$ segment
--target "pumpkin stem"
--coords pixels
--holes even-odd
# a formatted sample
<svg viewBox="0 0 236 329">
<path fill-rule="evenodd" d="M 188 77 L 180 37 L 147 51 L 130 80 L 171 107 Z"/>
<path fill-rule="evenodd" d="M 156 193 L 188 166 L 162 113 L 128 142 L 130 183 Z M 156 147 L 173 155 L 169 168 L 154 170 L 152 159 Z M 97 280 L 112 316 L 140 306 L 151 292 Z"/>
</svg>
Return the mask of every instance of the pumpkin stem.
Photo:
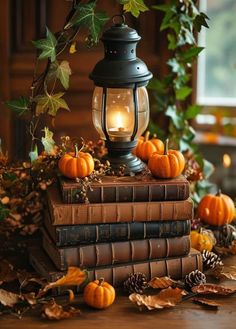
<svg viewBox="0 0 236 329">
<path fill-rule="evenodd" d="M 169 141 L 168 137 L 165 141 L 164 148 L 164 155 L 168 155 Z"/>
<path fill-rule="evenodd" d="M 75 151 L 75 158 L 78 158 L 79 156 L 78 144 L 77 143 L 74 145 Z"/>
<path fill-rule="evenodd" d="M 101 286 L 104 281 L 104 278 L 101 278 L 97 281 L 99 281 L 98 284 L 98 286 Z"/>
<path fill-rule="evenodd" d="M 150 132 L 151 131 L 146 131 L 144 138 L 144 141 L 147 142 L 149 140 Z"/>
<path fill-rule="evenodd" d="M 155 132 L 153 135 L 154 140 L 155 139 L 157 138 L 157 134 Z"/>
<path fill-rule="evenodd" d="M 218 189 L 218 193 L 217 191 L 216 196 L 221 196 L 221 189 Z"/>
</svg>

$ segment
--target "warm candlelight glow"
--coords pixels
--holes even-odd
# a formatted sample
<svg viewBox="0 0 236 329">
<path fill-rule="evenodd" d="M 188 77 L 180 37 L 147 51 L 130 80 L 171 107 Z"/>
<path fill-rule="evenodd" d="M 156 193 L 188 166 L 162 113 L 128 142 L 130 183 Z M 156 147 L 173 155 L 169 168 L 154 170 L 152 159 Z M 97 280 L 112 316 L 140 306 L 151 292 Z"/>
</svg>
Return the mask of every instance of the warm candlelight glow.
<svg viewBox="0 0 236 329">
<path fill-rule="evenodd" d="M 116 115 L 115 122 L 116 120 L 116 125 L 118 128 L 118 130 L 124 130 L 124 126 L 122 117 L 121 112 L 118 112 Z"/>
<path fill-rule="evenodd" d="M 231 164 L 231 159 L 230 155 L 226 153 L 226 154 L 223 155 L 223 164 L 224 168 L 229 168 Z"/>
</svg>

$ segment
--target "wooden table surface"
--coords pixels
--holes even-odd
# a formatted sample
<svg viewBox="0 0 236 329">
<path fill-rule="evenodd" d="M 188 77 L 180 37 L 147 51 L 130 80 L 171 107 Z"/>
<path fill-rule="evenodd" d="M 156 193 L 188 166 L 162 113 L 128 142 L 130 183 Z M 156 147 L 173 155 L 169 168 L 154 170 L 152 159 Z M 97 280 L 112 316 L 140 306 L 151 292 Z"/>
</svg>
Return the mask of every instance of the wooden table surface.
<svg viewBox="0 0 236 329">
<path fill-rule="evenodd" d="M 12 315 L 5 315 L 0 317 L 0 329 L 13 329 L 17 328 L 32 329 L 66 329 L 90 329 L 94 328 L 109 329 L 133 329 L 144 329 L 148 328 L 153 329 L 166 329 L 170 328 L 179 329 L 197 329 L 201 328 L 212 329 L 220 329 L 218 328 L 231 329 L 236 327 L 236 294 L 229 297 L 213 298 L 223 305 L 217 310 L 210 310 L 196 304 L 188 300 L 181 303 L 174 308 L 154 311 L 144 311 L 140 312 L 138 308 L 129 301 L 128 297 L 120 293 L 111 307 L 105 310 L 94 310 L 87 307 L 83 304 L 81 296 L 78 297 L 78 305 L 81 310 L 81 315 L 75 318 L 59 321 L 51 321 L 41 318 L 38 310 L 33 310 L 25 314 L 21 320 Z M 227 258 L 224 262 L 229 265 L 236 265 L 236 256 L 232 256 Z M 236 286 L 236 282 L 225 282 L 225 284 L 229 283 Z"/>
</svg>

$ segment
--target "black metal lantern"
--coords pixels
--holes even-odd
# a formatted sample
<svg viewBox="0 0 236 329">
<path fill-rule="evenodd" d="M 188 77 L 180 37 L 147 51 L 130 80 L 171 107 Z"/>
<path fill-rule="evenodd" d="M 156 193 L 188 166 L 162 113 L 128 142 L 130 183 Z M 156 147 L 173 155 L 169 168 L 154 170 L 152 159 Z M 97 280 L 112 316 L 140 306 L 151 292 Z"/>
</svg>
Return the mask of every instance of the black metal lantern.
<svg viewBox="0 0 236 329">
<path fill-rule="evenodd" d="M 120 15 L 113 16 L 113 26 L 103 33 L 101 40 L 104 44 L 105 54 L 104 58 L 96 64 L 90 76 L 96 86 L 94 91 L 92 105 L 93 115 L 93 123 L 101 138 L 105 140 L 105 144 L 108 150 L 108 158 L 113 168 L 118 169 L 121 165 L 125 165 L 127 174 L 131 172 L 139 172 L 143 170 L 145 166 L 143 162 L 130 152 L 136 146 L 137 140 L 147 127 L 149 120 L 149 105 L 148 94 L 145 86 L 147 85 L 152 76 L 144 62 L 136 57 L 136 47 L 137 43 L 141 38 L 136 31 L 125 24 L 124 16 Z M 122 21 L 119 23 L 114 23 L 118 16 Z"/>
</svg>

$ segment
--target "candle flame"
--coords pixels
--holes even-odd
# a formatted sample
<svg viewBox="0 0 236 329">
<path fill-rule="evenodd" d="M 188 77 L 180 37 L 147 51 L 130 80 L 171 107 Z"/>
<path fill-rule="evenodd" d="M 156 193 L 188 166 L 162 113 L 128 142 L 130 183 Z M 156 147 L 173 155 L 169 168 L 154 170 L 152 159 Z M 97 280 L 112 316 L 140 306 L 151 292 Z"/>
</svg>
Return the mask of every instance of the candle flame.
<svg viewBox="0 0 236 329">
<path fill-rule="evenodd" d="M 224 168 L 229 168 L 231 165 L 231 159 L 230 155 L 226 153 L 226 154 L 223 155 L 223 164 Z"/>
<path fill-rule="evenodd" d="M 123 123 L 122 116 L 120 112 L 118 112 L 116 118 L 116 126 L 119 128 L 123 128 Z"/>
</svg>

